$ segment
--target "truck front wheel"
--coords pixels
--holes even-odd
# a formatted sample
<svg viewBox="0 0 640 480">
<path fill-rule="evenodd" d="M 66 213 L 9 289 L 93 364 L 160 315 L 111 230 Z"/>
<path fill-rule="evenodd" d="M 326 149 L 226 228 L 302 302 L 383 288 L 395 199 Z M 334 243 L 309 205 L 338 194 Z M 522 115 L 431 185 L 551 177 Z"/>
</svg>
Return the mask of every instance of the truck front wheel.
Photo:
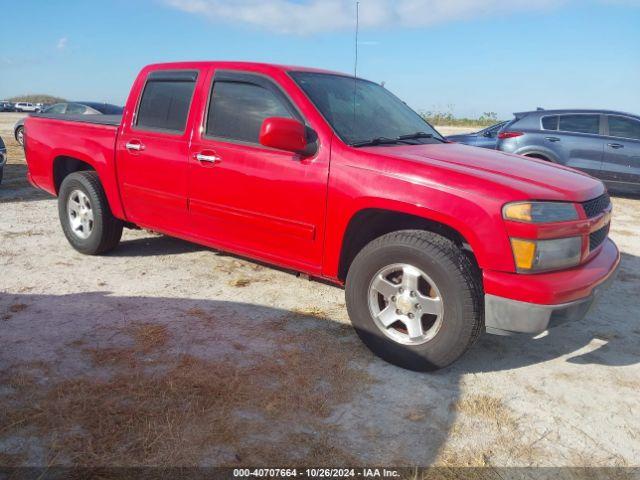
<svg viewBox="0 0 640 480">
<path fill-rule="evenodd" d="M 428 371 L 445 367 L 457 359 L 470 347 L 480 334 L 483 326 L 482 291 L 477 273 L 468 257 L 449 239 L 430 232 L 415 230 L 406 230 L 387 234 L 369 243 L 355 258 L 349 270 L 346 285 L 346 302 L 350 318 L 360 338 L 376 355 L 393 364 L 415 371 Z"/>
<path fill-rule="evenodd" d="M 106 198 L 103 188 L 95 171 L 82 171 L 70 174 L 63 181 L 60 188 L 58 200 L 58 209 L 62 228 L 67 239 L 74 249 L 84 254 L 93 255 L 104 253 L 116 247 L 120 240 L 123 228 L 123 222 L 113 216 Z"/>
</svg>

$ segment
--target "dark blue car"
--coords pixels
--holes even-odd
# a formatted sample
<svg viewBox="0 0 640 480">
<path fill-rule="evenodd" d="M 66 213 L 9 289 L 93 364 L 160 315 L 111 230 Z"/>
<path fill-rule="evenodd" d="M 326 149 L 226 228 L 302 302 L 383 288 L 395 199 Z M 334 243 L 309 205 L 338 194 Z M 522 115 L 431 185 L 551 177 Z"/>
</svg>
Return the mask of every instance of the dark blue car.
<svg viewBox="0 0 640 480">
<path fill-rule="evenodd" d="M 458 135 L 452 135 L 445 138 L 450 141 L 484 148 L 495 149 L 497 144 L 497 136 L 499 132 L 508 122 L 501 122 L 486 128 L 483 130 L 473 133 Z"/>
</svg>

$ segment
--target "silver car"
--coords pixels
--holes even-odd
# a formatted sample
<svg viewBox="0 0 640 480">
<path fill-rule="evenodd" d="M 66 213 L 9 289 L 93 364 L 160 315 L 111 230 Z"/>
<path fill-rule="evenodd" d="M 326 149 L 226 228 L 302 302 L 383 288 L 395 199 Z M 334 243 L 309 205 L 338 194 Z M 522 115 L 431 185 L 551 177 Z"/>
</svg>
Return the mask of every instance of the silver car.
<svg viewBox="0 0 640 480">
<path fill-rule="evenodd" d="M 497 149 L 503 151 L 541 159 L 557 163 L 581 170 L 604 181 L 610 190 L 622 193 L 640 193 L 640 116 L 622 112 L 602 110 L 535 110 L 535 111 L 515 113 L 515 118 L 504 127 L 498 136 Z"/>
</svg>

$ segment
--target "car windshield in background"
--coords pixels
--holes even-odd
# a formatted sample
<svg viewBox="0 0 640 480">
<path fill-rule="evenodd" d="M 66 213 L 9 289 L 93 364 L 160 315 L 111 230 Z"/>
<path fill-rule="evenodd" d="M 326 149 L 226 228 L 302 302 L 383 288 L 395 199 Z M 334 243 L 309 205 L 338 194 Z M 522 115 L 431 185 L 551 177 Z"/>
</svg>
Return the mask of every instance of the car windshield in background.
<svg viewBox="0 0 640 480">
<path fill-rule="evenodd" d="M 103 114 L 108 115 L 117 115 L 122 114 L 124 108 L 115 105 L 103 103 L 85 102 L 78 102 L 84 105 L 86 105 Z"/>
<path fill-rule="evenodd" d="M 340 138 L 346 143 L 353 146 L 431 143 L 440 143 L 444 141 L 440 134 L 435 130 L 413 110 L 383 87 L 370 81 L 340 75 L 310 72 L 290 72 L 291 76 L 320 111 Z"/>
</svg>

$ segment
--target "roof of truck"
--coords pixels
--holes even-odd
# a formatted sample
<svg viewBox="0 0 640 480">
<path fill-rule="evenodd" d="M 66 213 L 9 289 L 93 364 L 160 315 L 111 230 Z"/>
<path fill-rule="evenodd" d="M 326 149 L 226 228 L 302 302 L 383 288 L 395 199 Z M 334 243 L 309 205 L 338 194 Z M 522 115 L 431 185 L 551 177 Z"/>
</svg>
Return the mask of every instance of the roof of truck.
<svg viewBox="0 0 640 480">
<path fill-rule="evenodd" d="M 226 61 L 183 61 L 179 62 L 159 63 L 149 65 L 146 67 L 154 70 L 161 69 L 176 69 L 199 68 L 213 66 L 221 68 L 237 69 L 241 69 L 259 71 L 278 70 L 287 72 L 292 71 L 301 71 L 321 73 L 335 74 L 343 76 L 348 74 L 341 72 L 327 70 L 309 67 L 284 65 L 268 63 L 254 62 Z"/>
</svg>

